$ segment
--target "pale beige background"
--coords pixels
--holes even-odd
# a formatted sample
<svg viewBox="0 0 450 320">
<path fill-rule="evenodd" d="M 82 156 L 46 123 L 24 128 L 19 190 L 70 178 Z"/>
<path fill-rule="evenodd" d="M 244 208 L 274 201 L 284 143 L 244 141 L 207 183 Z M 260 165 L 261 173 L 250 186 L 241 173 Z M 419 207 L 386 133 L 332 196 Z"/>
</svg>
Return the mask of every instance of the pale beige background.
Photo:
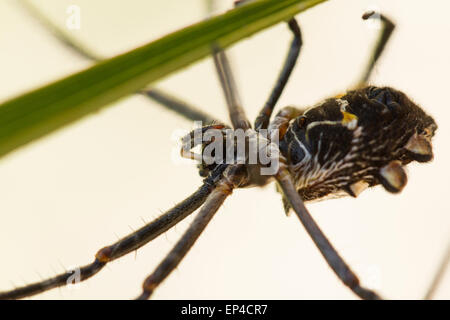
<svg viewBox="0 0 450 320">
<path fill-rule="evenodd" d="M 449 89 L 450 57 L 449 1 L 335 0 L 298 15 L 305 42 L 299 63 L 279 105 L 292 104 L 306 106 L 348 88 L 357 78 L 377 34 L 360 20 L 361 14 L 374 4 L 397 22 L 398 27 L 372 80 L 377 85 L 391 85 L 403 90 L 435 117 L 440 127 L 434 140 L 435 161 L 426 165 L 410 165 L 409 184 L 401 195 L 392 196 L 379 187 L 364 193 L 357 199 L 332 200 L 309 205 L 309 209 L 340 252 L 359 274 L 363 283 L 374 285 L 387 298 L 415 299 L 423 296 L 449 239 L 450 121 Z M 143 224 L 141 217 L 148 221 L 192 192 L 201 182 L 194 165 L 175 165 L 170 158 L 175 144 L 171 139 L 174 130 L 191 128 L 191 123 L 140 96 L 133 96 L 0 160 L 0 289 L 6 289 L 53 275 L 67 267 L 90 262 L 97 249 Z M 285 218 L 279 196 L 271 185 L 263 189 L 239 190 L 227 201 L 188 256 L 156 293 L 154 298 L 269 298 L 280 299 L 331 298 L 354 299 L 354 295 L 342 285 L 323 260 L 295 216 Z M 64 27 L 67 5 L 75 3 L 82 8 L 82 28 L 72 34 L 102 55 L 111 55 L 128 50 L 204 18 L 204 1 L 93 0 L 35 0 L 35 4 Z M 12 0 L 2 0 L 0 4 L 0 101 L 91 65 L 60 45 Z M 140 292 L 141 283 L 187 227 L 185 222 L 144 248 L 114 263 L 79 288 L 54 290 L 39 297 L 48 299 L 133 298 Z M 249 115 L 253 119 L 272 86 L 291 36 L 284 25 L 278 25 L 235 46 L 231 50 L 243 101 Z M 158 84 L 225 120 L 224 100 L 209 58 L 166 79 Z M 450 277 L 448 273 L 436 298 L 450 298 Z M 232 0 L 220 3 L 223 9 L 231 7 Z"/>
</svg>

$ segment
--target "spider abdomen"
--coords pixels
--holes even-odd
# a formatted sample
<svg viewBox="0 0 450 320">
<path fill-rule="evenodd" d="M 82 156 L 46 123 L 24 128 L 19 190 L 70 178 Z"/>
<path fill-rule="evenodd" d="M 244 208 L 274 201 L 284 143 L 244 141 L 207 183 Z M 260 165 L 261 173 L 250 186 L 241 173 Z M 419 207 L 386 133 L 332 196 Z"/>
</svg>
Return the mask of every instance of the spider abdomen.
<svg viewBox="0 0 450 320">
<path fill-rule="evenodd" d="M 299 192 L 305 201 L 320 199 L 326 197 L 338 197 L 346 194 L 357 196 L 365 187 L 381 184 L 390 192 L 399 192 L 406 183 L 406 175 L 401 167 L 412 161 L 426 162 L 432 159 L 431 139 L 437 127 L 433 119 L 401 92 L 388 87 L 383 88 L 371 86 L 349 92 L 341 97 L 328 99 L 322 103 L 308 110 L 291 122 L 280 144 L 280 150 L 287 159 Z"/>
</svg>

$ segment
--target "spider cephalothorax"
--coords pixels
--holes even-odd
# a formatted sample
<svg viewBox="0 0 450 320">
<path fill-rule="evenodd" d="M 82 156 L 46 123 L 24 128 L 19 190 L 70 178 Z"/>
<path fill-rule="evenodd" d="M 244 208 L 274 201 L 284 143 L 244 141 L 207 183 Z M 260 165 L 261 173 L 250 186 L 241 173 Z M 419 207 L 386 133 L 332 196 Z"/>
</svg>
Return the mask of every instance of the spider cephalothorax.
<svg viewBox="0 0 450 320">
<path fill-rule="evenodd" d="M 338 197 L 346 194 L 356 196 L 367 187 L 381 183 L 389 192 L 400 192 L 406 183 L 406 175 L 402 167 L 412 161 L 426 162 L 432 159 L 431 139 L 437 127 L 433 119 L 403 93 L 392 88 L 370 86 L 352 91 L 338 98 L 329 99 L 292 120 L 280 144 L 280 150 L 288 160 L 290 170 L 295 178 L 297 189 L 304 200 L 314 200 L 326 197 Z"/>
</svg>

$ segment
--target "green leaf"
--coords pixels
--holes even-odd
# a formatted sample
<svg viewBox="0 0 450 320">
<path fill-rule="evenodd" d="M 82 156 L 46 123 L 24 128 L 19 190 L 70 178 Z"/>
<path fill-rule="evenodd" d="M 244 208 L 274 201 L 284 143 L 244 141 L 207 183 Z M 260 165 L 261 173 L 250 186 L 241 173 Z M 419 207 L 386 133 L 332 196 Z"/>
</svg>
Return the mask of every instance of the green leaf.
<svg viewBox="0 0 450 320">
<path fill-rule="evenodd" d="M 224 48 L 263 29 L 290 18 L 296 14 L 326 0 L 263 0 L 253 2 L 226 13 L 177 31 L 141 47 L 99 63 L 85 70 L 0 104 L 0 157 L 27 143 L 37 139 L 86 115 L 92 113 L 124 96 L 131 94 L 151 83 L 210 54 L 212 43 Z"/>
</svg>

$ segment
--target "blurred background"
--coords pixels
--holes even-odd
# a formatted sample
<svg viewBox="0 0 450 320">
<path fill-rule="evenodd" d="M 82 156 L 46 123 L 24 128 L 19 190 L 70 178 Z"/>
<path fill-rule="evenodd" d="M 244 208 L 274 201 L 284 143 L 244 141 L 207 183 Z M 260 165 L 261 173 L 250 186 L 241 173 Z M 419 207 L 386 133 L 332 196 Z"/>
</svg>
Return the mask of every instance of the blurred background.
<svg viewBox="0 0 450 320">
<path fill-rule="evenodd" d="M 362 283 L 379 291 L 384 297 L 392 299 L 418 299 L 424 296 L 448 244 L 450 227 L 450 205 L 448 201 L 450 152 L 448 146 L 450 135 L 449 105 L 450 43 L 449 1 L 435 0 L 432 5 L 423 1 L 401 0 L 332 0 L 297 16 L 302 29 L 304 42 L 299 62 L 278 105 L 308 106 L 351 87 L 362 71 L 378 33 L 361 20 L 362 13 L 375 7 L 396 22 L 397 27 L 371 79 L 372 84 L 393 86 L 405 92 L 435 118 L 439 126 L 434 142 L 435 159 L 431 164 L 410 164 L 408 185 L 400 195 L 389 194 L 379 187 L 363 192 L 358 199 L 347 198 L 310 204 L 308 208 L 331 241 L 360 277 Z M 141 96 L 131 96 L 107 108 L 3 158 L 0 162 L 0 222 L 1 264 L 0 289 L 4 290 L 52 276 L 68 268 L 89 263 L 98 249 L 138 228 L 193 192 L 202 183 L 194 164 L 180 164 L 173 160 L 176 131 L 192 129 L 192 123 Z M 327 265 L 295 216 L 285 217 L 279 195 L 272 184 L 267 187 L 236 191 L 217 214 L 186 258 L 155 293 L 154 299 L 355 299 L 354 295 L 344 287 Z M 81 10 L 81 29 L 69 31 L 73 37 L 102 56 L 114 56 L 205 18 L 207 10 L 204 0 L 127 0 L 33 0 L 33 4 L 62 28 L 66 28 L 67 8 L 75 3 Z M 63 46 L 14 0 L 2 0 L 0 4 L 0 42 L 0 101 L 87 67 L 92 64 Z M 56 289 L 37 297 L 45 299 L 132 299 L 140 293 L 141 283 L 176 242 L 193 217 L 189 218 L 138 251 L 110 264 L 94 278 L 75 287 Z M 253 120 L 267 97 L 279 71 L 291 38 L 286 25 L 280 24 L 237 44 L 229 50 L 243 102 L 249 117 Z M 212 62 L 209 57 L 155 84 L 200 107 L 222 120 L 227 120 L 226 108 Z M 450 272 L 446 272 L 435 298 L 450 299 Z M 232 7 L 234 1 L 218 0 L 215 12 L 220 13 Z"/>
</svg>

